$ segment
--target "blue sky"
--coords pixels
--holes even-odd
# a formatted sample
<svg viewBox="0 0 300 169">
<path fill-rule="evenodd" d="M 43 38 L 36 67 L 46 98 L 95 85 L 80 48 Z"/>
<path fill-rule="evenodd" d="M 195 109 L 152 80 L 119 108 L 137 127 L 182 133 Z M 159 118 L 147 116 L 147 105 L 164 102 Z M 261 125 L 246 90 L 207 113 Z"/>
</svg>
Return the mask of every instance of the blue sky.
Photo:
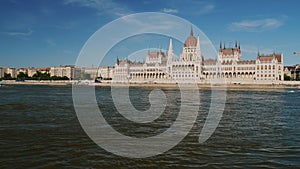
<svg viewBox="0 0 300 169">
<path fill-rule="evenodd" d="M 220 0 L 203 1 L 161 0 L 142 0 L 140 1 L 126 0 L 29 0 L 25 1 L 21 0 L 2 0 L 0 3 L 0 9 L 1 13 L 0 18 L 0 66 L 15 67 L 46 67 L 58 65 L 75 64 L 76 59 L 81 49 L 90 36 L 100 28 L 110 22 L 125 15 L 141 12 L 163 12 L 175 15 L 183 18 L 191 22 L 203 31 L 208 37 L 216 48 L 218 49 L 220 41 L 226 42 L 226 46 L 232 45 L 236 40 L 240 42 L 242 50 L 243 60 L 256 59 L 258 49 L 262 53 L 284 53 L 284 65 L 293 65 L 300 62 L 300 56 L 291 54 L 295 51 L 300 51 L 300 12 L 299 8 L 300 2 L 296 0 L 283 1 L 265 0 L 244 1 L 236 0 L 230 0 L 226 1 Z M 117 54 L 120 58 L 125 58 L 123 50 L 118 50 L 104 64 L 113 65 Z M 154 42 L 162 48 L 168 48 L 168 41 Z M 187 28 L 187 37 L 189 34 L 189 28 Z M 177 50 L 181 50 L 180 46 Z"/>
</svg>

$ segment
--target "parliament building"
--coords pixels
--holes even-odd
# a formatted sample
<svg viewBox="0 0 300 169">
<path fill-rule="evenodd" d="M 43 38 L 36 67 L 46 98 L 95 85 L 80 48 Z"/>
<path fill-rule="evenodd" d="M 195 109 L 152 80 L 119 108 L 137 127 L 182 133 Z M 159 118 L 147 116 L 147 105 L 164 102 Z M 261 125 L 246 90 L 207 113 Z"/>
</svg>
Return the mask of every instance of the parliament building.
<svg viewBox="0 0 300 169">
<path fill-rule="evenodd" d="M 218 56 L 214 59 L 207 59 L 205 60 L 201 52 L 201 49 L 199 36 L 196 38 L 193 34 L 192 28 L 190 34 L 185 42 L 179 59 L 174 58 L 172 39 L 170 37 L 169 48 L 166 53 L 161 51 L 161 50 L 153 52 L 148 51 L 145 62 L 135 62 L 131 61 L 127 58 L 123 60 L 116 59 L 113 82 L 120 83 L 191 83 L 208 84 L 215 80 L 223 80 L 228 84 L 278 84 L 284 80 L 283 59 L 283 55 L 274 53 L 267 55 L 262 55 L 258 53 L 257 60 L 242 60 L 242 54 L 240 46 L 236 41 L 234 48 L 227 48 L 221 44 L 220 44 Z"/>
</svg>

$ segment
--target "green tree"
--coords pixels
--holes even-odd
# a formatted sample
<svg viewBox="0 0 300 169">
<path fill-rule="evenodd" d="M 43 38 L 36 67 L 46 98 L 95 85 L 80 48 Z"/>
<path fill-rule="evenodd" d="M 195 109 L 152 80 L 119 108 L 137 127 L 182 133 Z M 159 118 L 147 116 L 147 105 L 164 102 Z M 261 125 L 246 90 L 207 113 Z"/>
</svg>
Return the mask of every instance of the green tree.
<svg viewBox="0 0 300 169">
<path fill-rule="evenodd" d="M 4 73 L 4 77 L 1 79 L 6 80 L 12 80 L 14 78 L 12 78 L 10 73 Z"/>
<path fill-rule="evenodd" d="M 24 80 L 29 79 L 28 74 L 27 74 L 23 72 L 19 72 L 19 74 L 17 76 L 17 80 Z"/>
<path fill-rule="evenodd" d="M 51 76 L 51 78 L 49 79 L 54 80 L 69 80 L 69 78 L 65 76 L 61 77 L 57 76 Z"/>
<path fill-rule="evenodd" d="M 291 77 L 285 74 L 284 75 L 284 80 L 286 81 L 290 81 L 291 79 Z"/>
<path fill-rule="evenodd" d="M 50 80 L 51 78 L 50 77 L 50 73 L 44 72 L 46 73 L 40 73 L 42 72 L 38 71 L 32 76 L 32 79 L 37 80 Z"/>
</svg>

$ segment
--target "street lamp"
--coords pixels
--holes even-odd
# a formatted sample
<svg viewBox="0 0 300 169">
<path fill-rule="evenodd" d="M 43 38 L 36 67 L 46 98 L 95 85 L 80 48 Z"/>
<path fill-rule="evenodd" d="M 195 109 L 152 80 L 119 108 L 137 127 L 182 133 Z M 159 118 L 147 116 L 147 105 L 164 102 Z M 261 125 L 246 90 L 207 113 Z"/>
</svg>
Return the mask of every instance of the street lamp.
<svg viewBox="0 0 300 169">
<path fill-rule="evenodd" d="M 292 53 L 296 55 L 299 54 L 300 54 L 300 52 L 295 51 L 295 52 Z"/>
</svg>

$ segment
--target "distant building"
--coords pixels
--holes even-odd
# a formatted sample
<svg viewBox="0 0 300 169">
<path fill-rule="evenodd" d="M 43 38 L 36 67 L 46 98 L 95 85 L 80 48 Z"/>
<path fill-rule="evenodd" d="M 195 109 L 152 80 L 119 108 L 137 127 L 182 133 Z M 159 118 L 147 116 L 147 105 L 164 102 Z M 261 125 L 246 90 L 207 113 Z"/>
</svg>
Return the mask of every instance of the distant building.
<svg viewBox="0 0 300 169">
<path fill-rule="evenodd" d="M 284 66 L 284 75 L 288 77 L 292 80 L 293 79 L 292 74 L 293 71 L 294 73 L 295 67 L 296 66 Z"/>
<path fill-rule="evenodd" d="M 2 67 L 0 67 L 0 78 L 3 78 L 4 76 L 4 68 Z"/>
<path fill-rule="evenodd" d="M 0 78 L 3 78 L 4 76 L 4 68 L 2 67 L 0 67 Z"/>
<path fill-rule="evenodd" d="M 34 68 L 21 68 L 17 69 L 17 76 L 20 72 L 24 72 L 23 73 L 28 75 L 28 77 L 32 77 L 36 72 L 36 69 Z"/>
<path fill-rule="evenodd" d="M 210 83 L 211 80 L 218 79 L 225 79 L 227 83 L 258 84 L 277 84 L 284 80 L 283 59 L 283 55 L 274 53 L 269 55 L 264 55 L 258 54 L 257 59 L 255 60 L 241 60 L 242 56 L 240 45 L 236 41 L 235 48 L 227 48 L 221 44 L 220 45 L 219 53 L 216 59 L 210 59 L 204 60 L 201 50 L 199 36 L 198 38 L 194 37 L 192 29 L 191 30 L 190 35 L 185 42 L 179 59 L 174 58 L 172 39 L 170 39 L 169 48 L 167 52 L 158 51 L 152 52 L 148 51 L 145 63 L 139 62 L 133 62 L 127 59 L 123 60 L 117 59 L 115 66 L 114 82 L 124 82 L 137 83 L 135 82 L 150 83 L 173 83 L 176 81 L 180 81 L 186 83 L 196 82 L 197 83 Z"/>
<path fill-rule="evenodd" d="M 47 68 L 46 67 L 42 68 L 37 68 L 36 71 L 38 71 L 42 73 L 50 73 L 51 68 Z"/>
<path fill-rule="evenodd" d="M 284 66 L 284 74 L 289 77 L 290 77 L 291 80 L 300 80 L 300 64 L 296 64 L 298 65 L 290 66 Z"/>
<path fill-rule="evenodd" d="M 98 68 L 97 68 L 91 67 L 93 68 L 84 68 L 83 75 L 84 73 L 84 77 L 81 78 L 86 79 L 88 79 L 93 80 L 97 78 L 98 77 L 100 77 L 100 71 L 99 73 Z"/>
<path fill-rule="evenodd" d="M 112 79 L 113 77 L 114 71 L 114 67 L 106 66 L 101 66 L 99 69 L 101 77 L 104 79 Z"/>
<path fill-rule="evenodd" d="M 50 70 L 50 74 L 51 76 L 64 77 L 69 77 L 67 78 L 72 79 L 73 71 L 74 66 L 54 66 L 56 67 L 51 67 Z"/>
<path fill-rule="evenodd" d="M 16 68 L 9 68 L 5 67 L 4 69 L 3 67 L 4 73 L 4 77 L 6 75 L 11 77 L 12 78 L 16 78 L 17 76 L 17 72 Z"/>
<path fill-rule="evenodd" d="M 37 71 L 36 68 L 28 68 L 27 71 L 28 76 L 31 77 L 35 74 L 36 74 Z"/>
<path fill-rule="evenodd" d="M 102 77 L 104 79 L 112 79 L 114 74 L 114 67 L 108 66 L 101 66 L 97 68 L 92 67 L 94 68 L 84 68 L 82 72 L 83 73 L 85 77 L 82 78 L 84 79 L 89 79 L 93 80 L 99 77 Z"/>
<path fill-rule="evenodd" d="M 296 80 L 300 80 L 300 64 L 297 64 L 295 67 L 295 72 L 294 77 Z"/>
<path fill-rule="evenodd" d="M 22 73 L 27 74 L 27 68 L 18 68 L 17 71 L 17 75 L 22 72 Z"/>
</svg>

